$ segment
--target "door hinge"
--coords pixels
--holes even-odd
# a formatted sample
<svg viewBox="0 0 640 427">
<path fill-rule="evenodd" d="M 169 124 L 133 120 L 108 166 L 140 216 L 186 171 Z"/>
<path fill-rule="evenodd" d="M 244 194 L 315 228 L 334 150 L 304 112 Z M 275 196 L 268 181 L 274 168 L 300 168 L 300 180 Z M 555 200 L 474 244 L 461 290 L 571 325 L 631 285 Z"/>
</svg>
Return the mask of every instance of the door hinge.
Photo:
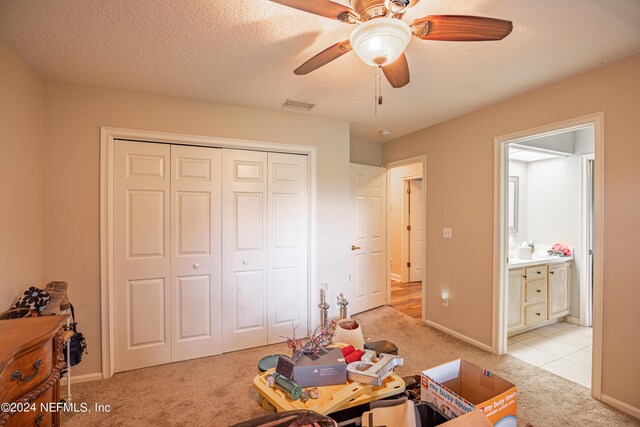
<svg viewBox="0 0 640 427">
<path fill-rule="evenodd" d="M 407 262 L 407 267 L 411 267 L 411 263 L 409 262 Z"/>
<path fill-rule="evenodd" d="M 407 188 L 407 193 L 410 194 L 411 194 L 411 188 L 409 188 L 411 187 Z"/>
<path fill-rule="evenodd" d="M 409 224 L 407 227 L 408 232 L 409 231 L 411 230 L 411 226 Z"/>
</svg>

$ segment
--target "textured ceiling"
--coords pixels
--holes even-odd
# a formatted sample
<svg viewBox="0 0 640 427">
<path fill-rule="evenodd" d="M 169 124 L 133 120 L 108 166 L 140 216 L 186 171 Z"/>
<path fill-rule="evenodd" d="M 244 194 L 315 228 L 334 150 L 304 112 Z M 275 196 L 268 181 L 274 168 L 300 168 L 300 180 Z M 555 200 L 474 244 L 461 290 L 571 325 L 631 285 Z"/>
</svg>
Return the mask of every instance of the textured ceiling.
<svg viewBox="0 0 640 427">
<path fill-rule="evenodd" d="M 512 20 L 515 27 L 511 35 L 499 42 L 461 43 L 412 40 L 407 50 L 412 82 L 402 89 L 392 89 L 385 80 L 383 88 L 384 104 L 374 116 L 374 71 L 351 53 L 306 76 L 294 76 L 293 70 L 313 55 L 336 42 L 348 39 L 352 26 L 302 12 L 263 0 L 0 0 L 0 39 L 46 79 L 136 90 L 279 111 L 286 98 L 318 104 L 316 108 L 307 114 L 349 120 L 353 139 L 379 142 L 395 138 L 478 108 L 640 51 L 640 1 L 636 0 L 423 0 L 405 15 L 406 22 L 430 14 L 460 14 L 479 15 Z M 381 138 L 377 132 L 385 127 L 393 132 L 388 138 Z"/>
</svg>

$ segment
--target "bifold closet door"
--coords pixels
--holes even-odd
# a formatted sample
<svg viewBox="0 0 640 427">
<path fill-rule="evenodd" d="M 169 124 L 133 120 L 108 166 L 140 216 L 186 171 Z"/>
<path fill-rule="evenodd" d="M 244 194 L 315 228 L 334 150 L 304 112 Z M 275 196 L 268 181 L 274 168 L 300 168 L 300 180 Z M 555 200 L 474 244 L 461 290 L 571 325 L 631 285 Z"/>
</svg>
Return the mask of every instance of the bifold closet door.
<svg viewBox="0 0 640 427">
<path fill-rule="evenodd" d="M 222 350 L 221 276 L 221 150 L 215 148 L 172 145 L 171 150 L 171 301 L 172 362 L 219 354 Z"/>
<path fill-rule="evenodd" d="M 114 275 L 113 279 L 115 366 L 116 372 L 171 362 L 170 317 L 170 180 L 170 145 L 116 141 L 114 153 L 113 209 L 113 245 Z"/>
<path fill-rule="evenodd" d="M 297 326 L 296 334 L 298 338 L 306 335 L 307 331 L 308 255 L 307 245 L 308 239 L 308 185 L 307 156 L 290 154 L 268 153 L 268 216 L 269 220 L 268 235 L 268 343 L 282 342 L 287 337 L 293 336 L 293 325 Z"/>
<path fill-rule="evenodd" d="M 267 153 L 261 152 L 223 149 L 223 188 L 222 205 L 223 231 L 223 292 L 223 351 L 228 352 L 267 344 L 267 253 Z"/>
<path fill-rule="evenodd" d="M 298 338 L 307 333 L 308 266 L 308 183 L 307 156 L 224 149 L 223 156 L 223 352 L 231 351 L 283 341 L 285 336 L 291 336 L 296 325 Z"/>
</svg>

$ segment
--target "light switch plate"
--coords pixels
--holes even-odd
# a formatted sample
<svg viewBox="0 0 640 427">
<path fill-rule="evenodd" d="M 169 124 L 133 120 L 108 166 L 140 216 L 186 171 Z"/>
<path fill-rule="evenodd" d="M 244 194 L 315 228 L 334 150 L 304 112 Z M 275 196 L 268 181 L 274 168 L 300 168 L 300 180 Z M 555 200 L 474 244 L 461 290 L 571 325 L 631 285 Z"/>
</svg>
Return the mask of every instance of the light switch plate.
<svg viewBox="0 0 640 427">
<path fill-rule="evenodd" d="M 443 238 L 446 238 L 451 239 L 452 237 L 452 228 L 446 227 L 444 228 L 443 229 Z"/>
</svg>

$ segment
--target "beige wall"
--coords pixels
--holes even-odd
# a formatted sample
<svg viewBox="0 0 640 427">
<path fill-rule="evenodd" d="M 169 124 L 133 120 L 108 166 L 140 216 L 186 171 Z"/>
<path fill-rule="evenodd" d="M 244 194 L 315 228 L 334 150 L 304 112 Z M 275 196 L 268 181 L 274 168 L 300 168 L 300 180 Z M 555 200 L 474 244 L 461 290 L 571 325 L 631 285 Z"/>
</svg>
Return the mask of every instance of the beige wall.
<svg viewBox="0 0 640 427">
<path fill-rule="evenodd" d="M 347 122 L 178 99 L 139 93 L 68 84 L 45 82 L 44 113 L 45 147 L 44 247 L 45 251 L 44 276 L 48 279 L 68 280 L 70 298 L 76 307 L 80 330 L 86 334 L 90 352 L 76 372 L 80 374 L 100 372 L 99 181 L 100 126 L 105 126 L 315 146 L 317 150 L 318 180 L 317 214 L 318 224 L 318 283 L 328 282 L 331 302 L 348 283 L 349 266 L 348 239 L 349 193 L 349 126 Z M 313 308 L 317 306 L 319 293 L 312 289 Z M 318 310 L 312 310 L 314 320 L 319 317 Z"/>
<path fill-rule="evenodd" d="M 390 239 L 391 255 L 391 273 L 401 277 L 402 274 L 402 234 L 404 230 L 402 228 L 402 219 L 404 208 L 404 179 L 410 177 L 422 176 L 422 162 L 393 168 L 388 171 L 389 177 L 388 199 L 391 211 L 389 224 L 388 237 Z"/>
<path fill-rule="evenodd" d="M 350 162 L 374 166 L 381 166 L 381 144 L 371 142 L 355 140 L 352 139 L 350 143 Z"/>
<path fill-rule="evenodd" d="M 427 153 L 428 232 L 427 236 L 427 315 L 430 320 L 491 346 L 492 305 L 494 137 L 604 110 L 605 150 L 604 332 L 602 394 L 640 409 L 640 340 L 637 335 L 640 328 L 640 264 L 637 259 L 637 243 L 640 239 L 640 119 L 640 54 L 439 124 L 383 145 L 383 161 L 387 162 Z M 449 308 L 439 305 L 439 292 L 443 286 L 449 289 Z M 453 227 L 453 239 L 443 241 L 441 230 L 445 226 Z M 464 260 L 464 268 L 460 268 L 460 260 Z"/>
<path fill-rule="evenodd" d="M 2 153 L 0 157 L 0 193 L 2 197 L 2 206 L 0 210 L 0 312 L 8 308 L 14 301 L 15 297 L 30 284 L 41 284 L 43 277 L 42 220 L 43 211 L 42 206 L 42 80 L 0 42 L 0 129 Z"/>
</svg>

